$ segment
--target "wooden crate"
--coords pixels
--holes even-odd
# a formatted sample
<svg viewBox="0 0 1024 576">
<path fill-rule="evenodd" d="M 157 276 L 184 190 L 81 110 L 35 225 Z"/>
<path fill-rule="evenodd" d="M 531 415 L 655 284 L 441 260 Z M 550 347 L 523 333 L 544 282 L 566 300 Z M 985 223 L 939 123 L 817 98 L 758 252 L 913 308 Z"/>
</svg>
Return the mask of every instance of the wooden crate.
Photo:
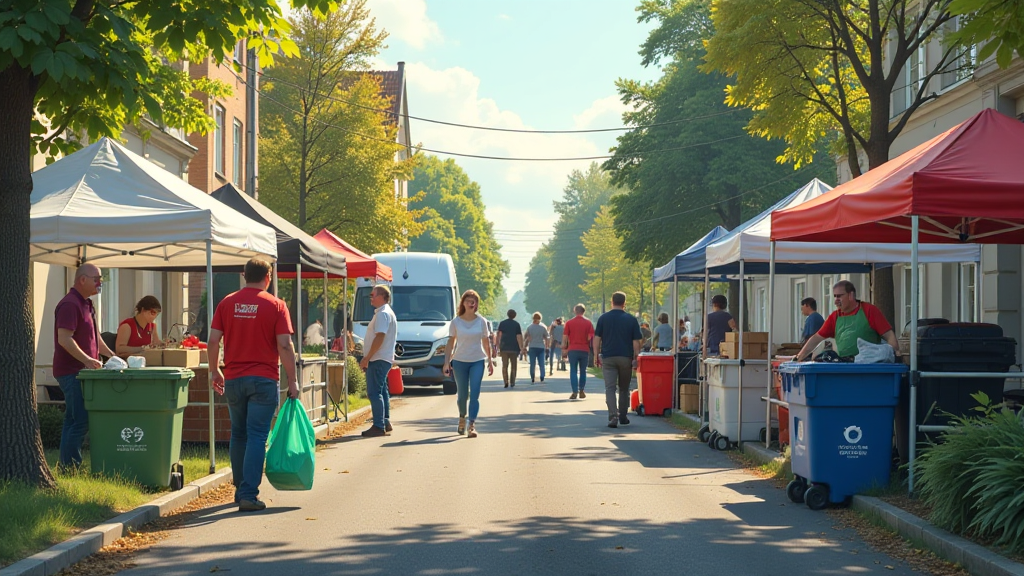
<svg viewBox="0 0 1024 576">
<path fill-rule="evenodd" d="M 768 343 L 768 332 L 743 332 L 743 340 L 744 344 L 751 343 Z M 725 335 L 725 342 L 739 342 L 739 332 L 727 332 Z"/>
<path fill-rule="evenodd" d="M 743 342 L 743 359 L 768 359 L 768 346 L 767 342 L 761 343 L 751 343 Z M 731 342 L 725 341 L 720 344 L 719 355 L 726 358 L 735 359 L 739 359 L 739 346 L 738 342 Z"/>
</svg>

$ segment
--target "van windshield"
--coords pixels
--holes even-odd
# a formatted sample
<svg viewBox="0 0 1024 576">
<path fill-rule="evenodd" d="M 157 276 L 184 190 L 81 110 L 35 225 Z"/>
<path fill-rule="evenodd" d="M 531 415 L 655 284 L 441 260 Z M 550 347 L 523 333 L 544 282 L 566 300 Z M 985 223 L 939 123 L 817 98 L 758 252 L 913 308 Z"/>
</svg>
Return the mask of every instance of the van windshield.
<svg viewBox="0 0 1024 576">
<path fill-rule="evenodd" d="M 450 321 L 454 317 L 452 288 L 448 287 L 422 286 L 399 286 L 391 288 L 392 298 L 391 305 L 399 321 Z M 365 286 L 357 289 L 355 299 L 353 314 L 353 322 L 367 322 L 372 319 L 374 310 L 370 302 L 370 293 L 373 287 Z"/>
</svg>

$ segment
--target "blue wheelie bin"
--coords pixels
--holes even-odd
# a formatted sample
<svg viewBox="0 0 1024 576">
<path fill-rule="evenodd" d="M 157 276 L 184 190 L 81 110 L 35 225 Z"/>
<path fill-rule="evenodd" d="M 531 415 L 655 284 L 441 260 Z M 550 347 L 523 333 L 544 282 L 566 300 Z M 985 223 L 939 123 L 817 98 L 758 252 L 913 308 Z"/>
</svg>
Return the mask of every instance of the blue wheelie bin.
<svg viewBox="0 0 1024 576">
<path fill-rule="evenodd" d="M 899 401 L 901 377 L 910 369 L 904 364 L 812 363 L 782 363 L 783 392 L 790 408 L 791 462 L 794 478 L 787 488 L 787 495 L 794 502 L 805 502 L 814 510 L 824 509 L 829 503 L 842 503 L 855 494 L 875 486 L 888 485 L 891 465 L 894 410 Z"/>
</svg>

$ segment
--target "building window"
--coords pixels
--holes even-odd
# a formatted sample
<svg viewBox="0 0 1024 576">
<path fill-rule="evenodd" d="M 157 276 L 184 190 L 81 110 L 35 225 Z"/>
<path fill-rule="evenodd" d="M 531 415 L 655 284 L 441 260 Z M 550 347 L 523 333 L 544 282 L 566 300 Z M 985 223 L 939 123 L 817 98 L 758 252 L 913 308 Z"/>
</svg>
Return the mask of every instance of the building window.
<svg viewBox="0 0 1024 576">
<path fill-rule="evenodd" d="M 242 177 L 242 161 L 243 139 L 243 131 L 242 124 L 238 119 L 234 119 L 233 126 L 233 163 L 232 180 L 236 186 L 241 187 Z"/>
<path fill-rule="evenodd" d="M 902 291 L 903 299 L 902 330 L 899 330 L 900 334 L 908 328 L 912 317 L 911 311 L 912 281 L 912 269 L 910 265 L 903 265 L 903 282 Z M 925 266 L 919 263 L 919 269 L 918 301 L 919 305 L 918 318 L 926 318 L 926 309 L 924 301 L 924 286 Z"/>
<path fill-rule="evenodd" d="M 941 89 L 944 90 L 972 76 L 975 68 L 977 55 L 977 46 L 972 46 L 969 50 L 965 50 L 955 55 L 942 71 L 941 76 Z M 959 30 L 962 16 L 956 16 L 945 24 L 946 33 L 953 33 Z"/>
<path fill-rule="evenodd" d="M 976 296 L 976 278 L 977 263 L 961 263 L 960 268 L 959 291 L 959 308 L 960 306 L 959 318 L 961 322 L 978 322 L 975 306 Z"/>
<path fill-rule="evenodd" d="M 794 304 L 791 308 L 793 312 L 792 325 L 792 342 L 799 342 L 802 340 L 803 322 L 804 322 L 801 310 L 801 303 L 806 297 L 806 280 L 802 279 L 800 280 L 794 280 L 793 291 L 793 296 Z"/>
<path fill-rule="evenodd" d="M 245 45 L 244 40 L 239 40 L 236 44 L 234 51 L 233 58 L 234 62 L 240 65 L 240 66 L 244 64 L 244 59 Z"/>
<path fill-rule="evenodd" d="M 224 156 L 225 148 L 224 144 L 225 132 L 224 128 L 225 120 L 225 109 L 218 104 L 215 108 L 215 122 L 216 124 L 214 138 L 214 169 L 217 174 L 223 176 L 225 172 L 224 162 L 225 160 Z"/>
<path fill-rule="evenodd" d="M 922 43 L 915 52 L 907 60 L 894 86 L 892 93 L 892 99 L 891 116 L 894 117 L 906 111 L 914 102 L 921 87 L 925 74 L 925 67 L 926 43 Z"/>
</svg>

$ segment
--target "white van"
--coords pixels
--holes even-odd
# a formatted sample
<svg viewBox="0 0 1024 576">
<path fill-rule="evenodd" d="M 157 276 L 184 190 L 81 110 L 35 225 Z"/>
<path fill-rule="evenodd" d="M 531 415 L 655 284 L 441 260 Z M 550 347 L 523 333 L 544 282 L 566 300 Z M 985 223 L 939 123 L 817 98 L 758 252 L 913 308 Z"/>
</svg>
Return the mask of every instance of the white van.
<svg viewBox="0 0 1024 576">
<path fill-rule="evenodd" d="M 456 386 L 452 378 L 443 374 L 443 364 L 450 323 L 456 314 L 459 291 L 453 261 L 448 254 L 406 252 L 373 254 L 374 259 L 392 268 L 391 305 L 398 320 L 396 351 L 396 364 L 401 368 L 404 385 L 409 386 L 443 386 L 444 394 L 455 394 Z M 369 295 L 374 284 L 371 280 L 360 278 L 357 283 L 353 312 L 353 332 L 357 341 L 365 339 L 367 326 L 373 315 Z"/>
</svg>

